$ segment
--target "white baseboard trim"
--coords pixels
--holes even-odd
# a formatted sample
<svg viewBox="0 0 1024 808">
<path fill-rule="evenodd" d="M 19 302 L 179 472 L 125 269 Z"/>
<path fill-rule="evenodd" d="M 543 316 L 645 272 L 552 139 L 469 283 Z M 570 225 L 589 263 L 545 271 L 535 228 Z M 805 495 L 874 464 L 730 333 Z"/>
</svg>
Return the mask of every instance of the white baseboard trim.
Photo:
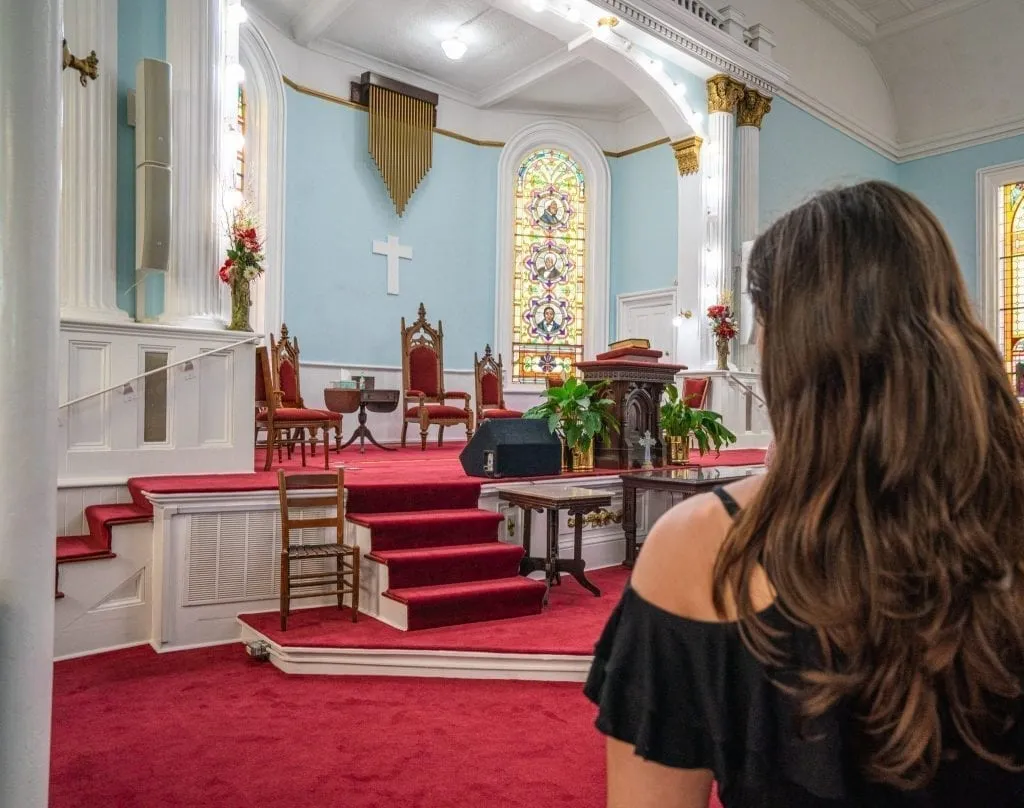
<svg viewBox="0 0 1024 808">
<path fill-rule="evenodd" d="M 149 640 L 133 642 L 113 646 L 76 652 L 54 657 L 54 662 L 58 662 L 97 655 L 100 654 L 128 649 L 151 644 Z"/>
</svg>

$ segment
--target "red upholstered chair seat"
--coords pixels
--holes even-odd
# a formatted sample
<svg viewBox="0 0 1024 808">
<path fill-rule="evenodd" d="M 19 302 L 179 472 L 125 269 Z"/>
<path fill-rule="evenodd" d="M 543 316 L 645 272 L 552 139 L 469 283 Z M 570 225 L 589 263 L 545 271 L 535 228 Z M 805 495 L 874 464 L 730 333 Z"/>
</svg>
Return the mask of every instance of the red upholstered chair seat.
<svg viewBox="0 0 1024 808">
<path fill-rule="evenodd" d="M 423 407 L 431 420 L 438 419 L 459 419 L 464 421 L 466 418 L 466 412 L 464 408 L 450 406 L 439 404 L 427 404 Z M 419 418 L 420 406 L 415 406 L 407 409 L 405 415 L 408 418 Z"/>
<path fill-rule="evenodd" d="M 274 412 L 274 419 L 279 422 L 288 421 L 323 421 L 327 419 L 324 411 L 314 409 L 302 408 L 277 408 Z M 265 411 L 256 417 L 260 420 L 267 420 L 270 415 Z"/>
<path fill-rule="evenodd" d="M 317 410 L 320 417 L 324 418 L 333 422 L 341 422 L 342 418 L 342 414 L 334 412 L 327 410 Z"/>
<path fill-rule="evenodd" d="M 522 412 L 508 409 L 490 408 L 492 409 L 485 409 L 481 412 L 484 419 L 501 419 L 522 418 Z"/>
</svg>

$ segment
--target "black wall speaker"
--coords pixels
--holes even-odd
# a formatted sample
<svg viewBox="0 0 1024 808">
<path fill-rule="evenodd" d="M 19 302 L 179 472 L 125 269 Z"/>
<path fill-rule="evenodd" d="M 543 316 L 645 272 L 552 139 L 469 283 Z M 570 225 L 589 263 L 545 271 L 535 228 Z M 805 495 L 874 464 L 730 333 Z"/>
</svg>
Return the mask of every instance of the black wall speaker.
<svg viewBox="0 0 1024 808">
<path fill-rule="evenodd" d="M 468 476 L 498 478 L 540 476 L 561 474 L 562 448 L 560 440 L 550 432 L 546 420 L 517 419 L 490 419 L 483 421 L 460 455 L 460 463 Z"/>
</svg>

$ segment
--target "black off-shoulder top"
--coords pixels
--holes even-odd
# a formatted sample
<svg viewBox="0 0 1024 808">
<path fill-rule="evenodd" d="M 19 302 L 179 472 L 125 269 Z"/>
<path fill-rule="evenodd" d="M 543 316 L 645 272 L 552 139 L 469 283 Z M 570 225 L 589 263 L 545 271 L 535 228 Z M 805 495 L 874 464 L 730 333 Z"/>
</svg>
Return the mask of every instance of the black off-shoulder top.
<svg viewBox="0 0 1024 808">
<path fill-rule="evenodd" d="M 848 710 L 839 706 L 813 722 L 802 718 L 797 700 L 778 685 L 795 684 L 797 671 L 816 665 L 821 653 L 811 632 L 793 627 L 775 605 L 760 614 L 767 623 L 785 632 L 783 646 L 790 669 L 767 668 L 745 647 L 735 623 L 694 621 L 680 617 L 647 602 L 628 585 L 595 648 L 595 658 L 583 692 L 599 707 L 596 727 L 604 734 L 630 744 L 642 758 L 675 768 L 712 770 L 724 808 L 1020 808 L 1024 808 L 1024 774 L 1013 773 L 978 758 L 947 732 L 946 746 L 952 753 L 928 788 L 910 793 L 868 782 L 860 775 L 851 743 L 853 724 Z M 1020 722 L 999 742 L 999 751 L 1024 760 L 1024 731 Z M 737 510 L 735 501 L 719 488 L 716 493 L 732 516 Z"/>
</svg>

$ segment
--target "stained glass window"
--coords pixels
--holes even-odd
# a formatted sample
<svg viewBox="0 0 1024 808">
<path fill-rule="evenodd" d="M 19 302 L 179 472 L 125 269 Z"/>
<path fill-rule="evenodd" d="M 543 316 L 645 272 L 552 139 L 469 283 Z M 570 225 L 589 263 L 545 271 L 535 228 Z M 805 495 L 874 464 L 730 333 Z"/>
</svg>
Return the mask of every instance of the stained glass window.
<svg viewBox="0 0 1024 808">
<path fill-rule="evenodd" d="M 512 382 L 543 382 L 547 376 L 567 376 L 584 355 L 584 311 L 586 268 L 586 182 L 580 166 L 570 154 L 556 149 L 542 149 L 529 155 L 520 166 L 515 186 L 514 252 L 512 332 Z"/>
<path fill-rule="evenodd" d="M 1000 189 L 999 242 L 999 269 L 1000 273 L 999 296 L 999 335 L 1007 370 L 1019 398 L 1024 399 L 1024 203 L 1024 182 L 1004 186 Z"/>
<path fill-rule="evenodd" d="M 236 158 L 234 176 L 234 189 L 239 191 L 244 192 L 245 188 L 245 145 L 237 151 Z M 236 131 L 240 132 L 243 136 L 246 134 L 246 116 L 247 108 L 245 92 L 243 85 L 239 84 L 237 103 L 237 110 Z"/>
</svg>

